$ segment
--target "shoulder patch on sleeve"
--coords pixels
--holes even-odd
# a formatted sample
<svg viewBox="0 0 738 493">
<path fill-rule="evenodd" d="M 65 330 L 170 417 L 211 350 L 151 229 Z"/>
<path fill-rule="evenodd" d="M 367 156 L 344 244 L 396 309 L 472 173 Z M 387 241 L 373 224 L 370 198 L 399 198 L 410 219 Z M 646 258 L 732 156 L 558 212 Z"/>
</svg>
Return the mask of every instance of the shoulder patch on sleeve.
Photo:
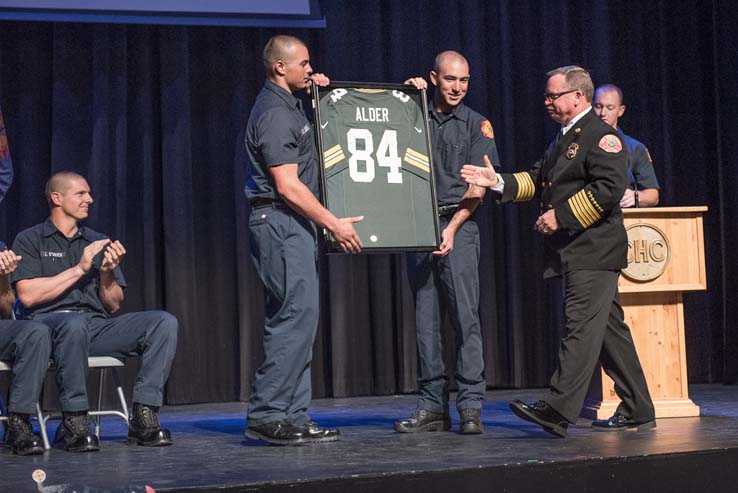
<svg viewBox="0 0 738 493">
<path fill-rule="evenodd" d="M 494 133 L 492 125 L 490 121 L 488 120 L 484 120 L 481 125 L 481 131 L 484 136 L 488 138 L 493 139 L 494 137 Z"/>
<path fill-rule="evenodd" d="M 647 158 L 650 163 L 652 163 L 652 159 L 649 151 L 647 147 L 644 147 Z"/>
<path fill-rule="evenodd" d="M 617 135 L 611 134 L 607 134 L 600 139 L 598 146 L 606 152 L 611 153 L 617 153 L 621 151 L 623 147 L 621 141 Z"/>
</svg>

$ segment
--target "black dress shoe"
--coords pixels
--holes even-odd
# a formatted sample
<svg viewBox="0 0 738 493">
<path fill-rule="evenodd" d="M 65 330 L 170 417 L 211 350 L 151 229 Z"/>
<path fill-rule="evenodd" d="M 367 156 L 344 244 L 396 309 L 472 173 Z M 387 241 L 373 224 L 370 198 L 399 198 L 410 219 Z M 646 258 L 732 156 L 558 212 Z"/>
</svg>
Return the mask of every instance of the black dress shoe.
<svg viewBox="0 0 738 493">
<path fill-rule="evenodd" d="M 55 445 L 62 446 L 66 451 L 75 452 L 91 452 L 100 450 L 98 437 L 91 433 L 89 418 L 88 412 L 82 413 L 64 413 L 61 423 L 56 431 L 54 441 Z"/>
<path fill-rule="evenodd" d="M 340 438 L 340 431 L 337 429 L 320 427 L 317 423 L 311 421 L 302 428 L 304 439 L 304 443 L 321 443 L 338 441 Z"/>
<path fill-rule="evenodd" d="M 42 439 L 33 433 L 30 421 L 30 416 L 26 414 L 11 413 L 8 417 L 4 439 L 5 443 L 10 446 L 13 453 L 21 456 L 42 454 L 44 450 Z"/>
<path fill-rule="evenodd" d="M 141 446 L 152 447 L 169 446 L 173 443 L 170 431 L 166 429 L 161 428 L 157 407 L 138 403 L 133 403 L 132 415 L 129 421 L 128 441 L 126 442 L 130 445 L 136 444 Z"/>
<path fill-rule="evenodd" d="M 248 426 L 245 432 L 246 437 L 256 440 L 261 440 L 274 445 L 300 445 L 305 443 L 305 432 L 303 428 L 299 428 L 286 421 L 275 421 L 265 424 Z"/>
<path fill-rule="evenodd" d="M 613 416 L 606 420 L 596 420 L 592 422 L 592 428 L 597 431 L 622 431 L 631 430 L 644 431 L 656 428 L 656 421 L 652 420 L 644 422 L 636 422 L 620 413 L 616 412 Z"/>
<path fill-rule="evenodd" d="M 411 416 L 407 419 L 395 422 L 394 427 L 395 431 L 402 433 L 413 433 L 439 431 L 449 431 L 451 428 L 451 421 L 448 414 L 434 412 L 423 409 L 416 409 Z"/>
<path fill-rule="evenodd" d="M 460 425 L 460 434 L 481 434 L 484 430 L 481 418 L 481 409 L 466 408 L 460 411 L 460 416 L 461 420 Z"/>
<path fill-rule="evenodd" d="M 544 430 L 550 433 L 563 438 L 567 436 L 568 421 L 545 401 L 540 400 L 533 404 L 529 405 L 519 400 L 513 400 L 509 405 L 514 414 L 525 420 L 542 426 Z"/>
</svg>

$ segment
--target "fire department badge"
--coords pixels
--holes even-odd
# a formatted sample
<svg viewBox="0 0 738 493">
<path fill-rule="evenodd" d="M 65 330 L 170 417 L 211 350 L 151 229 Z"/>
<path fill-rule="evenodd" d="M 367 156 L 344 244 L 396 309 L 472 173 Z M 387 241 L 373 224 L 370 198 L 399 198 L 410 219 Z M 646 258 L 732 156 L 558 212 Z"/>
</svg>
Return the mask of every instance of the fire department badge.
<svg viewBox="0 0 738 493">
<path fill-rule="evenodd" d="M 572 143 L 568 148 L 566 153 L 565 155 L 567 159 L 571 160 L 575 157 L 577 153 L 579 148 L 579 144 L 575 143 Z"/>
<path fill-rule="evenodd" d="M 481 127 L 481 131 L 484 136 L 488 138 L 493 139 L 494 137 L 494 133 L 493 128 L 490 121 L 485 119 L 482 123 Z"/>
<path fill-rule="evenodd" d="M 609 134 L 602 137 L 597 145 L 606 152 L 611 153 L 619 153 L 622 149 L 622 144 L 620 140 L 616 135 Z"/>
</svg>

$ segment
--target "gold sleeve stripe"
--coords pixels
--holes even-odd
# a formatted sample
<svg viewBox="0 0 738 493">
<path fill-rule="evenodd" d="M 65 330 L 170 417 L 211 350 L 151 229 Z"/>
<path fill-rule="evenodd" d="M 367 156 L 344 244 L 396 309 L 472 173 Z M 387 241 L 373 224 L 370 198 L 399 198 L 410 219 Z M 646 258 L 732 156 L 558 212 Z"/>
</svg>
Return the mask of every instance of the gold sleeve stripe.
<svg viewBox="0 0 738 493">
<path fill-rule="evenodd" d="M 601 214 L 589 198 L 587 193 L 583 189 L 578 192 L 568 199 L 568 203 L 575 217 L 582 227 L 586 229 L 587 228 L 601 219 Z"/>
<path fill-rule="evenodd" d="M 340 144 L 336 144 L 336 145 L 324 151 L 324 156 L 327 160 L 331 155 L 340 150 L 341 150 L 341 148 Z"/>
<path fill-rule="evenodd" d="M 416 158 L 408 154 L 406 154 L 403 161 L 417 168 L 418 168 L 427 173 L 430 173 L 430 168 L 428 163 L 420 161 Z"/>
<path fill-rule="evenodd" d="M 596 218 L 592 216 L 591 211 L 588 210 L 582 200 L 582 197 L 578 196 L 575 196 L 570 199 L 570 204 L 573 213 L 580 224 L 585 228 L 590 226 L 596 222 Z"/>
<path fill-rule="evenodd" d="M 345 159 L 345 155 L 342 151 L 335 155 L 331 158 L 324 161 L 324 168 L 327 169 L 331 167 L 341 161 Z"/>
<path fill-rule="evenodd" d="M 427 156 L 413 149 L 408 147 L 406 151 L 406 156 L 411 155 L 417 158 L 421 161 L 427 163 L 425 164 L 429 164 L 429 160 Z"/>
<path fill-rule="evenodd" d="M 587 219 L 589 225 L 593 224 L 599 220 L 601 216 L 594 206 L 587 199 L 586 195 L 583 190 L 576 194 L 576 199 L 578 203 L 580 208 Z"/>
<path fill-rule="evenodd" d="M 324 152 L 324 168 L 327 169 L 331 167 L 337 163 L 345 159 L 345 155 L 339 143 Z"/>
<path fill-rule="evenodd" d="M 527 172 L 521 172 L 517 173 L 514 173 L 513 176 L 517 182 L 518 188 L 514 201 L 526 201 L 532 199 L 535 194 L 535 185 L 529 173 Z"/>
</svg>

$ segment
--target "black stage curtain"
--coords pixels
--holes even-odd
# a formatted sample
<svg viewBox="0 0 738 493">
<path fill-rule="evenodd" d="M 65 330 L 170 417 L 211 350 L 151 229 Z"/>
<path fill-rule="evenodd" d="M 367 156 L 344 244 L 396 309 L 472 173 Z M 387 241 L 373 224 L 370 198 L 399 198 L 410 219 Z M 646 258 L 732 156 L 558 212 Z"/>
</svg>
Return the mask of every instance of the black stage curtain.
<svg viewBox="0 0 738 493">
<path fill-rule="evenodd" d="M 69 168 L 87 176 L 96 199 L 88 225 L 124 242 L 129 252 L 123 267 L 129 282 L 125 309 L 129 311 L 162 307 L 176 314 L 181 324 L 178 353 L 167 388 L 168 404 L 247 399 L 252 377 L 261 360 L 263 292 L 248 255 L 247 208 L 243 195 L 244 171 L 243 132 L 251 104 L 263 83 L 260 51 L 270 35 L 288 31 L 309 43 L 315 68 L 338 80 L 400 82 L 412 75 L 426 75 L 437 51 L 456 48 L 469 58 L 472 74 L 467 104 L 492 118 L 504 169 L 523 170 L 539 156 L 556 129 L 543 109 L 544 72 L 572 62 L 590 68 L 596 83 L 614 82 L 624 89 L 628 109 L 621 123 L 624 130 L 648 144 L 662 185 L 662 206 L 709 205 L 705 223 L 709 291 L 686 296 L 686 318 L 690 380 L 696 382 L 735 381 L 738 376 L 737 304 L 729 301 L 738 289 L 738 267 L 730 252 L 738 241 L 737 163 L 738 65 L 734 45 L 738 8 L 732 1 L 683 2 L 541 1 L 321 1 L 328 26 L 324 31 L 202 27 L 0 22 L 0 98 L 17 177 L 0 210 L 0 237 L 10 243 L 17 232 L 46 218 L 43 184 L 51 172 Z M 414 391 L 416 366 L 413 307 L 402 255 L 325 256 L 322 263 L 322 320 L 314 354 L 315 397 L 401 393 Z M 487 202 L 479 212 L 483 244 L 481 305 L 488 384 L 495 387 L 545 386 L 556 361 L 562 320 L 558 290 L 542 281 L 542 244 L 531 228 L 539 211 L 536 204 L 497 207 Z M 448 356 L 452 355 L 453 337 L 448 330 Z"/>
</svg>

